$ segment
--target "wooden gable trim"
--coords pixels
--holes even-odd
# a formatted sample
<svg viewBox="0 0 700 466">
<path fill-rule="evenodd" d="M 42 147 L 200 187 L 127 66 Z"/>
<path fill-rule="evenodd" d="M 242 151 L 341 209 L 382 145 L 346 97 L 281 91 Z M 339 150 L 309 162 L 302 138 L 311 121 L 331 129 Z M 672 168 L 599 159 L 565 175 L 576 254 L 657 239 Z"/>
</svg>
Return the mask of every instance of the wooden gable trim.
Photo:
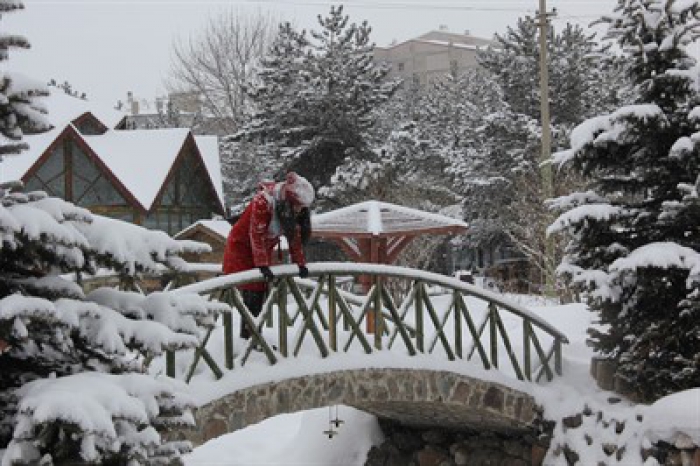
<svg viewBox="0 0 700 466">
<path fill-rule="evenodd" d="M 29 179 L 37 172 L 40 167 L 44 164 L 58 144 L 62 142 L 62 141 L 70 131 L 71 125 L 67 125 L 64 129 L 51 143 L 37 159 L 28 169 L 25 173 L 21 178 L 22 182 L 26 184 Z"/>
<path fill-rule="evenodd" d="M 154 206 L 161 203 L 165 190 L 168 184 L 172 179 L 182 163 L 186 155 L 186 148 L 192 147 L 195 154 L 196 158 L 206 174 L 206 181 L 213 195 L 216 200 L 219 211 L 218 213 L 222 215 L 225 213 L 223 205 L 215 188 L 207 167 L 205 163 L 194 138 L 190 130 L 176 157 L 155 197 L 153 202 L 149 209 L 149 213 L 153 211 Z"/>
<path fill-rule="evenodd" d="M 26 183 L 29 178 L 34 175 L 39 168 L 44 164 L 58 144 L 71 137 L 87 155 L 107 177 L 120 194 L 125 198 L 128 203 L 142 214 L 146 212 L 145 208 L 141 204 L 130 191 L 113 173 L 85 141 L 79 131 L 71 124 L 64 129 L 30 168 L 21 179 Z"/>
<path fill-rule="evenodd" d="M 96 123 L 102 134 L 103 134 L 109 129 L 102 121 L 89 111 L 87 111 L 78 117 L 72 120 L 73 125 L 78 126 L 83 123 L 89 120 Z"/>
</svg>

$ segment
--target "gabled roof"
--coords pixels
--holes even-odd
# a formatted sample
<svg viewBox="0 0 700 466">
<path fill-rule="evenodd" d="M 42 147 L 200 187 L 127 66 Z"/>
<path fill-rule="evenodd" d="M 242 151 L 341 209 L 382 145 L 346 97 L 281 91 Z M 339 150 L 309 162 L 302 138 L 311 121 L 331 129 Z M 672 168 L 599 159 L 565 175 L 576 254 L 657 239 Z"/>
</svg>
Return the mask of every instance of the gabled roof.
<svg viewBox="0 0 700 466">
<path fill-rule="evenodd" d="M 174 129 L 130 130 L 109 131 L 102 135 L 82 136 L 86 143 L 133 195 L 146 210 L 150 210 L 190 132 L 188 129 L 176 128 Z M 214 154 L 210 139 L 201 139 L 207 150 L 199 149 L 206 167 L 212 179 L 219 201 L 223 201 L 217 148 Z M 217 169 L 216 175 L 212 176 L 211 169 Z M 218 187 L 214 179 L 218 178 Z"/>
<path fill-rule="evenodd" d="M 446 216 L 388 203 L 377 201 L 367 201 L 322 214 L 312 215 L 313 236 L 326 237 L 357 237 L 411 235 L 430 233 L 435 234 L 460 233 L 466 232 L 468 226 L 465 222 Z"/>
<path fill-rule="evenodd" d="M 196 230 L 200 230 L 204 229 L 212 234 L 221 238 L 225 241 L 229 233 L 232 226 L 227 220 L 199 220 L 174 235 L 173 238 L 186 238 L 190 234 Z"/>
<path fill-rule="evenodd" d="M 181 149 L 191 134 L 188 129 L 162 129 L 158 130 L 108 131 L 101 135 L 82 135 L 76 130 L 70 132 L 80 138 L 134 197 L 146 211 L 150 210 L 167 177 Z M 0 182 L 21 179 L 61 134 L 65 131 L 66 127 L 53 129 L 50 132 L 24 138 L 30 144 L 30 149 L 17 156 L 6 157 L 0 164 Z M 202 136 L 194 138 L 220 203 L 223 207 L 223 193 L 217 137 Z"/>
<path fill-rule="evenodd" d="M 48 112 L 46 119 L 53 125 L 53 129 L 45 133 L 24 136 L 22 141 L 29 145 L 29 149 L 19 154 L 6 157 L 0 163 L 0 182 L 19 180 L 71 122 L 89 113 L 109 128 L 113 128 L 117 124 L 125 117 L 125 113 L 92 102 L 68 95 L 61 90 L 51 89 L 51 94 L 39 100 L 44 106 Z"/>
<path fill-rule="evenodd" d="M 220 158 L 218 136 L 194 136 L 195 141 L 201 155 L 206 166 L 209 175 L 216 191 L 219 200 L 224 206 L 223 184 Z"/>
<path fill-rule="evenodd" d="M 62 129 L 68 124 L 85 113 L 91 113 L 101 122 L 109 128 L 114 128 L 127 114 L 115 109 L 89 100 L 85 100 L 68 95 L 63 91 L 50 88 L 51 94 L 40 100 L 48 110 L 47 120 L 56 128 Z"/>
<path fill-rule="evenodd" d="M 199 220 L 181 231 L 174 235 L 173 238 L 178 239 L 186 239 L 198 231 L 205 231 L 212 235 L 221 238 L 225 243 L 232 227 L 232 225 L 226 220 Z M 288 244 L 285 236 L 280 236 L 280 247 L 283 251 L 288 249 Z"/>
</svg>

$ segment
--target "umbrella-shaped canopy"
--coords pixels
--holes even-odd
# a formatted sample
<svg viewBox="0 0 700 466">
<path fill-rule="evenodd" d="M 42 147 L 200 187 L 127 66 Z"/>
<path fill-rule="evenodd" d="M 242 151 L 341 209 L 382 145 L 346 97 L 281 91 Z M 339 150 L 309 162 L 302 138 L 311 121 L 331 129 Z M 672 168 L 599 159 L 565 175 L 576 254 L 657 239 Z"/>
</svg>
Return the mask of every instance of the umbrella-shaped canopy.
<svg viewBox="0 0 700 466">
<path fill-rule="evenodd" d="M 400 253 L 415 237 L 428 234 L 458 234 L 467 232 L 468 225 L 463 221 L 442 215 L 379 201 L 366 201 L 329 212 L 312 216 L 313 236 L 332 240 L 340 245 L 349 258 L 357 262 L 392 264 Z"/>
</svg>

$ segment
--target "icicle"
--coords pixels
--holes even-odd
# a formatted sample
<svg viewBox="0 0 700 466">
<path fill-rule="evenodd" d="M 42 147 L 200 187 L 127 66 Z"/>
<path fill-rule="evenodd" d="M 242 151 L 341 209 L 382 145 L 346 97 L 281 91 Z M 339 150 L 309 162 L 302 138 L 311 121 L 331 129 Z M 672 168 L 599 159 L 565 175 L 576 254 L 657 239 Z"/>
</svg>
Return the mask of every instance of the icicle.
<svg viewBox="0 0 700 466">
<path fill-rule="evenodd" d="M 336 428 L 340 427 L 340 425 L 344 424 L 344 420 L 340 419 L 338 413 L 339 409 L 337 404 L 335 407 L 335 419 L 334 419 L 331 421 L 332 423 L 335 427 Z"/>
<path fill-rule="evenodd" d="M 334 436 L 338 434 L 339 433 L 335 430 L 333 428 L 332 412 L 332 408 L 333 407 L 329 406 L 329 429 L 325 431 L 323 431 L 323 434 L 327 435 L 329 439 L 333 439 Z"/>
</svg>

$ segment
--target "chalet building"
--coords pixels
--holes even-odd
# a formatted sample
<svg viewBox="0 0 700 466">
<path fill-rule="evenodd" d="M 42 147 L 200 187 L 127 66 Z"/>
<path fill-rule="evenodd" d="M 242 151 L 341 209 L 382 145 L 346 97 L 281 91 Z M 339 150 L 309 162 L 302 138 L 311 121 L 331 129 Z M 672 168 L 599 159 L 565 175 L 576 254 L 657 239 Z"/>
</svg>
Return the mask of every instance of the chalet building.
<svg viewBox="0 0 700 466">
<path fill-rule="evenodd" d="M 205 243 L 211 246 L 211 252 L 204 254 L 184 254 L 182 258 L 189 262 L 199 262 L 221 264 L 228 235 L 232 225 L 226 220 L 221 219 L 219 220 L 200 220 L 196 222 L 174 235 L 173 238 L 180 240 L 191 240 Z"/>
<path fill-rule="evenodd" d="M 412 82 L 425 86 L 433 80 L 447 73 L 452 69 L 461 70 L 478 67 L 476 56 L 479 49 L 485 48 L 495 44 L 491 40 L 475 37 L 467 33 L 454 33 L 442 28 L 438 31 L 432 31 L 413 39 L 383 47 L 374 47 L 374 60 L 381 62 L 385 62 L 391 65 L 390 77 L 402 79 L 404 83 Z"/>
<path fill-rule="evenodd" d="M 123 131 L 110 129 L 119 125 L 125 116 L 113 111 L 99 113 L 86 107 L 89 103 L 57 92 L 48 99 L 49 119 L 55 127 L 47 133 L 24 137 L 31 149 L 18 156 L 6 158 L 0 165 L 0 181 L 22 179 L 28 191 L 41 190 L 86 208 L 94 213 L 135 223 L 153 229 L 160 229 L 171 235 L 200 220 L 224 213 L 220 164 L 216 137 L 194 136 L 188 129 L 170 129 Z"/>
</svg>

